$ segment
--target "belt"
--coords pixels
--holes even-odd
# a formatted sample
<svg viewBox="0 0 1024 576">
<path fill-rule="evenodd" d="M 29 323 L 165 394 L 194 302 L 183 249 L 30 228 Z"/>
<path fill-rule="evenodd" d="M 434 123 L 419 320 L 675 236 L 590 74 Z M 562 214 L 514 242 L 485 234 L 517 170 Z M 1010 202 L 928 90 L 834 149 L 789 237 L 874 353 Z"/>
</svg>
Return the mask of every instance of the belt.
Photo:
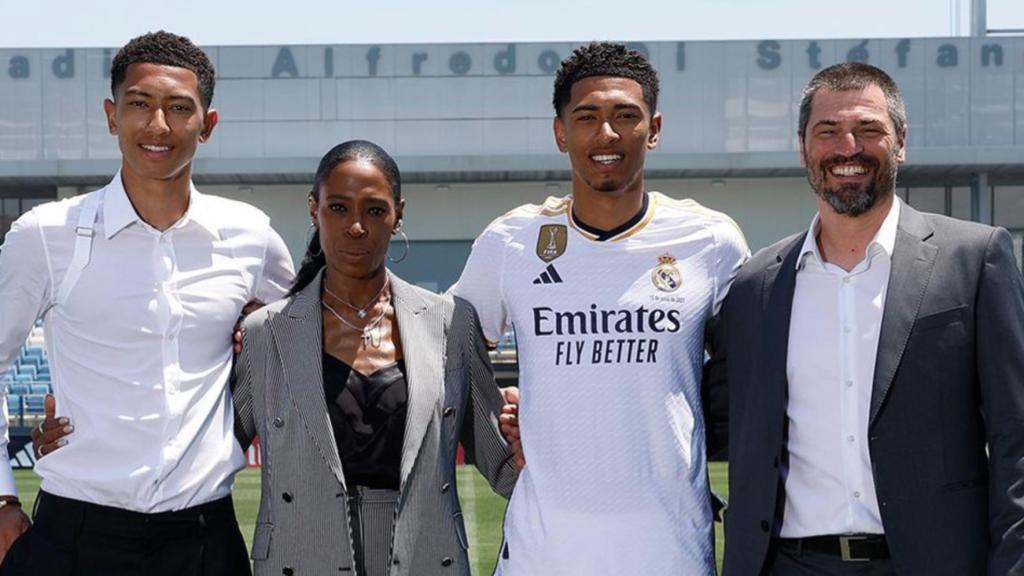
<svg viewBox="0 0 1024 576">
<path fill-rule="evenodd" d="M 877 560 L 890 559 L 890 552 L 883 534 L 850 534 L 848 535 L 833 535 L 798 538 L 782 538 L 776 539 L 779 545 L 792 549 L 796 549 L 798 553 L 810 551 L 822 554 L 840 557 L 844 562 L 863 562 Z"/>
</svg>

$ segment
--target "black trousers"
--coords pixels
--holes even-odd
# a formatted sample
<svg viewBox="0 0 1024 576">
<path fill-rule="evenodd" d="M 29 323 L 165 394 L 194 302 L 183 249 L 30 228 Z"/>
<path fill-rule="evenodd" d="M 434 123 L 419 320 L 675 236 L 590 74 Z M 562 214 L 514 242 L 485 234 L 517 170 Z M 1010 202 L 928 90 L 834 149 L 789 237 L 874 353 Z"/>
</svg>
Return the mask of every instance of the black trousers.
<svg viewBox="0 0 1024 576">
<path fill-rule="evenodd" d="M 146 514 L 79 501 L 39 492 L 33 526 L 14 543 L 0 568 L 1 576 L 250 576 L 251 570 L 244 542 L 238 527 L 231 498 L 225 498 L 180 511 Z"/>
</svg>

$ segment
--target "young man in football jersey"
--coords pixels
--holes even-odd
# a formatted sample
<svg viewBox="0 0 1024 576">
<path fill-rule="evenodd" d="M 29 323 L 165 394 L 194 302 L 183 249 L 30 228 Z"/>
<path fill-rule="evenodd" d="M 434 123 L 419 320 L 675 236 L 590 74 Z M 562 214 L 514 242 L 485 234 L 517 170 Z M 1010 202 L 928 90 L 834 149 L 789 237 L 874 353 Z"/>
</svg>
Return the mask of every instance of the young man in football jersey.
<svg viewBox="0 0 1024 576">
<path fill-rule="evenodd" d="M 476 241 L 464 271 L 453 291 L 476 306 L 486 339 L 496 342 L 507 329 L 514 328 L 518 347 L 520 399 L 517 424 L 527 461 L 508 508 L 497 573 L 506 576 L 546 574 L 714 574 L 712 508 L 706 468 L 706 421 L 701 387 L 706 324 L 715 315 L 734 275 L 749 253 L 741 232 L 729 218 L 690 201 L 681 201 L 644 189 L 645 154 L 656 147 L 662 123 L 657 110 L 658 76 L 644 56 L 619 44 L 595 43 L 577 49 L 560 67 L 554 87 L 554 134 L 559 150 L 568 154 L 572 170 L 572 195 L 518 208 L 492 222 Z"/>
</svg>

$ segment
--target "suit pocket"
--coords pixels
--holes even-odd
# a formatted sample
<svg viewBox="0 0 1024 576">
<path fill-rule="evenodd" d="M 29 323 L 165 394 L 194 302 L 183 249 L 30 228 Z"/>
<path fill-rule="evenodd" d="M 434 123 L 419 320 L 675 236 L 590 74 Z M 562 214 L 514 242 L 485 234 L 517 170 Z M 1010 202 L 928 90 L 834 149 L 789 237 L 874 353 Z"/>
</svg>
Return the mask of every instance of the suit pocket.
<svg viewBox="0 0 1024 576">
<path fill-rule="evenodd" d="M 255 529 L 253 540 L 253 545 L 251 555 L 251 560 L 266 560 L 269 554 L 269 550 L 273 528 L 273 525 L 268 523 L 257 523 Z"/>
<path fill-rule="evenodd" d="M 963 316 L 966 308 L 965 304 L 957 307 L 918 318 L 915 322 L 914 327 L 914 331 L 919 332 L 943 327 L 954 323 L 963 321 Z"/>
</svg>

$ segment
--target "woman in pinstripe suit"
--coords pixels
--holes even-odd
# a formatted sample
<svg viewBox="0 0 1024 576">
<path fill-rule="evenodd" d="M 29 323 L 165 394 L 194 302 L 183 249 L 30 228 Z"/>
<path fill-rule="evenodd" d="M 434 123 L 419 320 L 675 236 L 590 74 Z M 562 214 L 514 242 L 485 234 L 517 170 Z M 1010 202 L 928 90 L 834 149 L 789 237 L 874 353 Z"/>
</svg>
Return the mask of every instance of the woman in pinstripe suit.
<svg viewBox="0 0 1024 576">
<path fill-rule="evenodd" d="M 406 283 L 386 270 L 385 260 L 392 235 L 400 233 L 403 211 L 398 167 L 383 149 L 366 141 L 351 141 L 336 146 L 321 159 L 309 201 L 313 235 L 290 296 L 250 315 L 244 323 L 242 352 L 236 365 L 236 431 L 241 439 L 262 438 L 262 494 L 252 553 L 255 574 L 469 575 L 468 544 L 455 484 L 455 455 L 459 441 L 497 493 L 509 495 L 517 475 L 511 452 L 498 430 L 497 420 L 503 401 L 494 380 L 474 309 L 461 299 L 431 293 Z"/>
</svg>

